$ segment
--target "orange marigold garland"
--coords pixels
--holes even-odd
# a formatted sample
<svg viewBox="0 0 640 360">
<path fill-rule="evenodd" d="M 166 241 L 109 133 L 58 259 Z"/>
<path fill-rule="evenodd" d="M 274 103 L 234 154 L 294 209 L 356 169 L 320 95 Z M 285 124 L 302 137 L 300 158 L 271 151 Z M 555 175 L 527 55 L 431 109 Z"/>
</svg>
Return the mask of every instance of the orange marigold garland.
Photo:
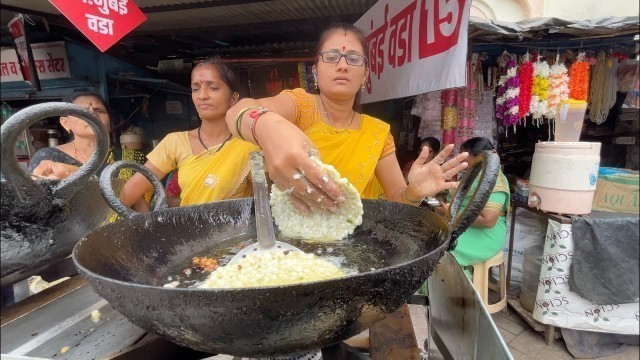
<svg viewBox="0 0 640 360">
<path fill-rule="evenodd" d="M 578 100 L 587 101 L 588 97 L 589 81 L 589 64 L 584 59 L 585 53 L 579 54 L 576 62 L 571 65 L 569 72 L 569 96 L 571 99 Z"/>
</svg>

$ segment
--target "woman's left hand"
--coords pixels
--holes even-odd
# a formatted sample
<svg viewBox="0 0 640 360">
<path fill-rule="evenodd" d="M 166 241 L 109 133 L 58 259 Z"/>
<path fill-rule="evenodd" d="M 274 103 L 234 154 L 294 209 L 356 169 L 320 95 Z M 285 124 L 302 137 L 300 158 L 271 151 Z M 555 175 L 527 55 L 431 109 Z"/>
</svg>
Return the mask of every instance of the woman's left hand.
<svg viewBox="0 0 640 360">
<path fill-rule="evenodd" d="M 416 160 L 413 164 L 408 175 L 408 182 L 407 195 L 413 198 L 419 198 L 438 195 L 441 191 L 456 188 L 460 182 L 454 181 L 450 181 L 453 177 L 469 165 L 463 161 L 467 158 L 468 153 L 464 152 L 454 157 L 448 161 L 443 161 L 454 151 L 454 145 L 450 144 L 443 149 L 432 161 L 426 163 L 429 153 L 429 149 L 425 146 Z"/>
</svg>

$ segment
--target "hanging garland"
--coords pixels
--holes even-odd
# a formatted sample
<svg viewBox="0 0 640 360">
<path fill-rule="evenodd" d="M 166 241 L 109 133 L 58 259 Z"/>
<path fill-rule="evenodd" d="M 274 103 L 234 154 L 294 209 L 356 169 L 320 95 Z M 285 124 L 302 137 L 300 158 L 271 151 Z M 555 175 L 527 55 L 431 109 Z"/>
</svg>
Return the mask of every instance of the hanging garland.
<svg viewBox="0 0 640 360">
<path fill-rule="evenodd" d="M 549 89 L 549 77 L 550 69 L 549 64 L 545 61 L 541 61 L 539 59 L 533 65 L 534 69 L 533 74 L 534 74 L 532 92 L 532 97 L 530 111 L 535 120 L 539 120 L 546 114 L 548 109 Z"/>
<path fill-rule="evenodd" d="M 549 82 L 549 92 L 548 109 L 546 117 L 550 119 L 554 119 L 556 115 L 556 109 L 559 103 L 569 98 L 569 81 L 568 70 L 564 64 L 560 60 L 557 55 L 555 64 L 550 67 Z"/>
<path fill-rule="evenodd" d="M 519 118 L 523 118 L 530 114 L 532 92 L 533 80 L 533 65 L 528 59 L 528 55 L 527 53 L 525 62 L 522 63 L 519 68 L 519 75 L 520 85 L 518 115 Z"/>
<path fill-rule="evenodd" d="M 507 62 L 507 72 L 499 81 L 498 97 L 496 101 L 496 115 L 501 114 L 499 118 L 504 126 L 514 126 L 518 123 L 519 105 L 519 98 L 520 84 L 515 61 L 512 59 Z"/>
<path fill-rule="evenodd" d="M 472 56 L 472 61 L 467 63 L 467 78 L 469 79 L 466 87 L 460 88 L 458 91 L 458 122 L 456 130 L 457 134 L 455 142 L 457 151 L 463 142 L 475 136 L 476 101 L 478 97 L 477 93 L 478 89 L 478 83 L 476 82 L 478 78 L 477 74 L 481 68 L 477 60 L 477 56 Z"/>
<path fill-rule="evenodd" d="M 578 100 L 587 101 L 588 97 L 589 77 L 589 64 L 584 59 L 586 53 L 580 53 L 577 57 L 577 61 L 572 64 L 569 70 L 569 88 L 570 92 L 569 96 L 571 99 Z"/>
<path fill-rule="evenodd" d="M 603 123 L 606 119 L 611 108 L 615 104 L 617 87 L 617 58 L 608 58 L 602 50 L 598 55 L 596 64 L 593 66 L 589 96 L 589 116 L 592 121 L 598 124 Z"/>
<path fill-rule="evenodd" d="M 450 130 L 454 129 L 457 125 L 458 121 L 457 102 L 457 91 L 452 89 L 447 89 L 442 91 L 442 100 L 443 104 L 442 117 L 442 130 Z"/>
</svg>

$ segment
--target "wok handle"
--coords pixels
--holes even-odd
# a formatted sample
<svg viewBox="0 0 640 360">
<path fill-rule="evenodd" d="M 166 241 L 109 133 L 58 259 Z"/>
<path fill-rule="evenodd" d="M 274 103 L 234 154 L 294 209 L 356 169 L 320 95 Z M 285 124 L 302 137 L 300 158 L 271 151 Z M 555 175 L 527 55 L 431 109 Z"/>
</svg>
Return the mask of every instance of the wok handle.
<svg viewBox="0 0 640 360">
<path fill-rule="evenodd" d="M 466 172 L 457 189 L 450 204 L 448 218 L 450 228 L 452 232 L 448 250 L 454 250 L 457 244 L 457 239 L 475 220 L 479 215 L 486 204 L 495 186 L 500 168 L 500 159 L 498 155 L 495 151 L 484 151 L 476 157 L 475 161 Z M 480 173 L 480 179 L 471 199 L 463 211 L 459 212 L 464 200 L 479 173 Z"/>
<path fill-rule="evenodd" d="M 150 181 L 154 187 L 156 199 L 155 205 L 151 211 L 155 211 L 167 208 L 166 196 L 163 185 L 154 173 L 144 166 L 140 164 L 130 161 L 118 161 L 107 166 L 100 175 L 100 186 L 103 197 L 109 206 L 119 215 L 124 218 L 131 218 L 141 213 L 131 209 L 122 203 L 113 189 L 112 181 L 114 173 L 125 168 L 131 168 L 140 173 Z"/>
<path fill-rule="evenodd" d="M 12 115 L 1 127 L 0 144 L 0 161 L 2 174 L 12 185 L 17 194 L 24 202 L 31 203 L 41 200 L 45 195 L 44 191 L 41 186 L 22 170 L 15 156 L 15 145 L 19 135 L 32 125 L 45 118 L 65 116 L 75 116 L 88 123 L 96 136 L 96 148 L 86 163 L 77 171 L 67 178 L 58 183 L 53 189 L 53 197 L 65 200 L 77 192 L 99 169 L 106 159 L 108 151 L 108 135 L 104 124 L 88 110 L 70 103 L 56 102 L 48 102 L 30 106 Z"/>
</svg>

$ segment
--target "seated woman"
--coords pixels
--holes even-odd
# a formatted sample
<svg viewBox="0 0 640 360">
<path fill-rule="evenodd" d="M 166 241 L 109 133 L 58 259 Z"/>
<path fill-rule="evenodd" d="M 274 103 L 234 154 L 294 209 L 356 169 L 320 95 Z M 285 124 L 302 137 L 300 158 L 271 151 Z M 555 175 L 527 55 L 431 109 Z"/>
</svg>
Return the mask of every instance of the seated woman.
<svg viewBox="0 0 640 360">
<path fill-rule="evenodd" d="M 488 260 L 501 251 L 504 245 L 506 233 L 506 217 L 510 202 L 510 193 L 508 181 L 504 174 L 500 171 L 494 188 L 487 203 L 476 220 L 458 239 L 457 247 L 451 252 L 461 266 L 465 268 L 465 272 L 470 275 L 469 269 L 465 267 Z M 485 150 L 496 151 L 490 140 L 482 137 L 475 137 L 464 142 L 461 146 L 461 150 L 469 153 L 468 162 L 473 162 L 474 158 Z M 463 203 L 463 208 L 468 204 L 475 188 L 474 183 Z M 444 204 L 438 211 L 444 213 L 448 212 L 448 204 Z"/>
<path fill-rule="evenodd" d="M 169 133 L 147 156 L 148 160 L 145 165 L 150 170 L 161 180 L 170 172 L 177 170 L 180 193 L 180 206 L 204 203 L 219 200 L 246 197 L 252 195 L 252 188 L 248 177 L 250 168 L 249 153 L 257 149 L 255 145 L 232 137 L 225 122 L 225 114 L 238 100 L 238 88 L 235 73 L 218 58 L 210 58 L 193 67 L 191 78 L 192 99 L 201 120 L 201 125 L 196 129 L 188 131 Z M 143 193 L 153 186 L 142 174 L 135 174 L 125 185 L 120 194 L 120 199 L 127 207 L 139 200 Z"/>
</svg>

